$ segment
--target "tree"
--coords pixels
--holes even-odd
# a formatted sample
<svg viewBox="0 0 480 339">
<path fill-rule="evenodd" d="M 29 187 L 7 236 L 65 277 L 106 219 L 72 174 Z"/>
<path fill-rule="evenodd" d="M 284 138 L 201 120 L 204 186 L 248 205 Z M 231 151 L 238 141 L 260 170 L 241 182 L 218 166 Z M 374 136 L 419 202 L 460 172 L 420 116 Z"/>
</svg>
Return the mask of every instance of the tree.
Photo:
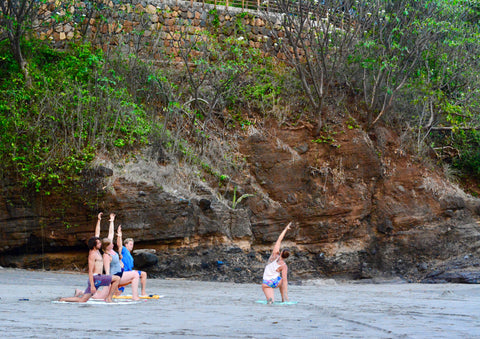
<svg viewBox="0 0 480 339">
<path fill-rule="evenodd" d="M 275 0 L 279 15 L 269 14 L 273 23 L 280 22 L 284 39 L 278 33 L 275 39 L 290 62 L 296 69 L 306 95 L 312 105 L 317 117 L 318 125 L 317 132 L 325 121 L 326 113 L 324 106 L 325 100 L 332 97 L 334 88 L 338 84 L 347 84 L 356 92 L 362 92 L 368 111 L 367 121 L 370 126 L 376 122 L 392 109 L 401 92 L 423 64 L 424 53 L 440 38 L 443 30 L 437 21 L 441 19 L 441 7 L 437 0 L 359 0 L 355 1 L 335 0 L 312 1 L 308 0 Z"/>
<path fill-rule="evenodd" d="M 182 62 L 186 87 L 185 91 L 191 96 L 185 100 L 184 106 L 192 108 L 192 129 L 198 116 L 206 121 L 210 120 L 218 113 L 223 111 L 227 97 L 238 91 L 242 80 L 242 75 L 250 70 L 253 60 L 258 57 L 258 52 L 248 47 L 248 44 L 242 36 L 233 35 L 226 38 L 222 42 L 218 42 L 216 36 L 204 31 L 190 33 L 186 25 L 179 31 L 170 34 L 176 51 Z"/>
<path fill-rule="evenodd" d="M 0 32 L 0 41 L 8 38 L 12 53 L 21 70 L 25 77 L 26 83 L 30 85 L 30 78 L 27 63 L 23 55 L 21 45 L 23 39 L 26 31 L 30 26 L 32 21 L 38 13 L 39 4 L 40 5 L 46 1 L 44 0 L 0 0 L 0 28 L 3 32 Z"/>
<path fill-rule="evenodd" d="M 326 118 L 326 111 L 324 107 L 325 99 L 329 97 L 333 85 L 337 80 L 344 79 L 343 74 L 348 57 L 352 52 L 363 25 L 360 21 L 353 18 L 352 14 L 361 15 L 367 7 L 355 7 L 355 1 L 331 0 L 319 1 L 301 0 L 276 0 L 276 6 L 278 13 L 271 13 L 267 15 L 273 25 L 280 22 L 285 39 L 277 33 L 273 38 L 290 63 L 295 68 L 301 82 L 304 91 L 315 112 L 317 123 L 316 135 L 321 130 Z"/>
<path fill-rule="evenodd" d="M 462 0 L 453 2 L 443 1 L 437 1 L 441 14 L 435 19 L 439 28 L 439 37 L 423 55 L 422 64 L 418 70 L 417 75 L 410 80 L 410 90 L 418 94 L 412 101 L 412 105 L 416 110 L 411 119 L 414 130 L 417 135 L 417 147 L 419 151 L 424 147 L 423 140 L 427 141 L 437 152 L 443 158 L 448 158 L 462 168 L 475 173 L 480 173 L 480 155 L 477 150 L 480 138 L 480 30 L 478 10 L 471 2 Z"/>
<path fill-rule="evenodd" d="M 440 11 L 435 1 L 427 0 L 414 1 L 410 0 L 386 0 L 376 2 L 375 6 L 367 13 L 369 20 L 358 19 L 368 24 L 363 24 L 354 55 L 352 57 L 352 74 L 359 70 L 363 74 L 353 77 L 361 80 L 365 103 L 369 109 L 368 124 L 374 124 L 386 113 L 391 110 L 399 94 L 404 87 L 415 75 L 423 60 L 423 55 L 436 41 L 440 36 L 441 29 L 437 23 Z M 372 115 L 376 112 L 376 116 Z"/>
</svg>

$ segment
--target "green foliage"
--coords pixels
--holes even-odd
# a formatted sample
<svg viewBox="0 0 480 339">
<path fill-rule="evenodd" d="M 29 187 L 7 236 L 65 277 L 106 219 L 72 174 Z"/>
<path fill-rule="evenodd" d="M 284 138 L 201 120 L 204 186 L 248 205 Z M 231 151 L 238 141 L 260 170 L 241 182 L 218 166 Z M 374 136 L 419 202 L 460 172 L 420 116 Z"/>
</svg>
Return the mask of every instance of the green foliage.
<svg viewBox="0 0 480 339">
<path fill-rule="evenodd" d="M 232 203 L 232 209 L 235 209 L 240 202 L 245 198 L 254 196 L 254 194 L 244 194 L 242 195 L 237 199 L 236 195 L 237 187 L 236 185 L 234 188 Z"/>
<path fill-rule="evenodd" d="M 47 46 L 33 40 L 23 46 L 30 61 L 30 73 L 33 81 L 30 87 L 24 86 L 24 79 L 12 57 L 4 44 L 0 45 L 4 60 L 0 80 L 0 159 L 3 171 L 15 176 L 26 187 L 31 187 L 38 191 L 49 193 L 52 187 L 58 186 L 67 187 L 80 179 L 82 172 L 94 158 L 97 150 L 107 150 L 116 155 L 148 143 L 148 137 L 155 124 L 147 116 L 142 106 L 136 103 L 126 88 L 119 85 L 123 80 L 111 70 L 105 69 L 103 54 L 99 51 L 95 51 L 88 45 L 76 45 L 63 52 L 54 50 Z"/>
<path fill-rule="evenodd" d="M 453 157 L 452 163 L 455 168 L 459 169 L 466 175 L 473 175 L 480 178 L 480 133 L 475 130 L 470 130 L 468 131 L 458 131 L 452 135 L 453 139 L 451 142 L 452 144 L 457 145 L 458 149 L 461 150 L 457 156 Z"/>
<path fill-rule="evenodd" d="M 441 38 L 431 41 L 428 49 L 422 55 L 423 62 L 409 81 L 405 93 L 412 98 L 410 102 L 410 120 L 418 134 L 418 149 L 422 147 L 420 141 L 424 140 L 435 148 L 441 150 L 447 148 L 458 151 L 451 153 L 453 157 L 448 157 L 455 167 L 467 173 L 479 175 L 478 166 L 480 162 L 478 151 L 478 130 L 480 123 L 480 25 L 470 20 L 478 15 L 478 8 L 468 1 L 436 1 L 438 15 L 434 19 L 429 21 L 428 25 L 434 29 Z"/>
<path fill-rule="evenodd" d="M 359 129 L 360 127 L 360 126 L 353 117 L 350 116 L 346 121 L 346 125 L 348 129 Z"/>
<path fill-rule="evenodd" d="M 219 41 L 215 35 L 206 32 L 202 32 L 193 36 L 187 32 L 176 32 L 180 37 L 180 54 L 184 64 L 183 71 L 187 81 L 179 85 L 178 92 L 189 96 L 179 99 L 189 105 L 185 111 L 191 113 L 193 122 L 198 116 L 203 121 L 212 117 L 212 114 L 222 112 L 233 105 L 244 99 L 243 95 L 244 80 L 254 66 L 259 63 L 260 53 L 257 49 L 250 48 L 246 39 L 242 36 L 233 35 Z"/>
<path fill-rule="evenodd" d="M 218 27 L 220 23 L 219 18 L 218 12 L 217 9 L 212 9 L 208 12 L 211 17 L 212 17 L 211 22 L 211 23 L 214 27 Z"/>
<path fill-rule="evenodd" d="M 27 87 L 25 77 L 5 41 L 0 44 L 0 172 L 49 195 L 55 187 L 67 187 L 78 180 L 99 151 L 106 151 L 114 157 L 134 152 L 145 145 L 153 145 L 157 151 L 164 148 L 173 154 L 179 151 L 183 158 L 217 180 L 220 186 L 228 184 L 234 168 L 243 163 L 223 149 L 208 152 L 215 137 L 222 146 L 227 144 L 224 127 L 243 129 L 253 123 L 252 113 L 270 114 L 281 110 L 282 115 L 273 114 L 283 122 L 300 117 L 328 112 L 337 100 L 335 86 L 350 86 L 354 93 L 362 94 L 369 114 L 378 113 L 401 122 L 402 130 L 410 130 L 418 145 L 432 144 L 436 147 L 450 146 L 459 151 L 459 155 L 449 160 L 458 168 L 480 176 L 479 136 L 477 130 L 480 125 L 480 62 L 479 5 L 469 0 L 394 0 L 345 2 L 340 0 L 322 1 L 334 14 L 325 19 L 323 11 L 306 13 L 319 25 L 310 25 L 303 15 L 285 15 L 285 21 L 294 20 L 285 32 L 294 32 L 292 46 L 304 48 L 304 53 L 295 58 L 286 34 L 274 41 L 274 49 L 288 58 L 290 65 L 250 47 L 245 22 L 254 18 L 247 11 L 236 15 L 230 27 L 221 27 L 226 39 L 220 33 L 220 16 L 216 8 L 209 11 L 210 33 L 181 29 L 178 45 L 184 68 L 170 67 L 168 56 L 163 54 L 162 67 L 154 70 L 135 55 L 107 57 L 87 44 L 72 45 L 63 52 L 33 40 L 21 40 L 33 85 Z M 98 1 L 87 1 L 83 10 L 52 15 L 56 24 L 79 18 L 79 12 L 102 23 L 108 20 L 108 7 Z M 311 142 L 339 147 L 333 132 L 323 130 L 321 136 Z M 345 121 L 347 129 L 361 128 L 353 116 Z M 350 21 L 351 31 L 345 28 L 346 10 L 355 17 Z M 66 10 L 74 1 L 60 1 L 55 4 Z M 295 71 L 302 70 L 303 77 L 291 78 Z M 86 31 L 89 20 L 81 21 L 82 31 Z M 304 109 L 306 100 L 311 100 L 310 111 Z M 317 123 L 336 121 L 319 117 Z M 288 4 L 298 9 L 298 2 L 291 0 Z M 240 201 L 234 193 L 233 209 Z M 135 32 L 140 39 L 144 26 Z M 290 104 L 296 109 L 294 114 L 287 108 Z M 373 120 L 356 117 L 358 121 Z M 301 86 L 305 93 L 297 93 Z"/>
<path fill-rule="evenodd" d="M 339 148 L 341 147 L 341 145 L 336 143 L 337 142 L 333 135 L 337 134 L 336 132 L 329 130 L 328 130 L 324 128 L 323 131 L 323 135 L 320 135 L 317 139 L 311 140 L 311 142 L 319 144 L 326 144 Z"/>
<path fill-rule="evenodd" d="M 250 103 L 251 106 L 266 109 L 271 109 L 277 98 L 281 96 L 286 84 L 286 76 L 282 68 L 270 57 L 259 60 L 252 69 L 251 76 L 246 84 L 243 94 L 245 101 Z"/>
<path fill-rule="evenodd" d="M 333 145 L 336 141 L 332 136 L 328 135 L 326 136 L 320 136 L 319 138 L 311 140 L 311 142 L 319 144 L 326 144 Z"/>
<path fill-rule="evenodd" d="M 295 68 L 303 89 L 317 115 L 317 128 L 321 128 L 324 120 L 322 106 L 325 102 L 336 101 L 337 92 L 331 88 L 344 83 L 355 93 L 363 96 L 366 116 L 361 119 L 370 127 L 381 119 L 411 133 L 403 136 L 407 145 L 412 145 L 421 155 L 428 144 L 434 143 L 434 147 L 440 149 L 447 147 L 457 150 L 461 156 L 449 160 L 469 171 L 477 167 L 477 144 L 474 136 L 480 128 L 480 7 L 476 1 L 462 0 L 391 0 L 373 1 L 363 0 L 348 2 L 337 0 L 322 1 L 322 6 L 315 6 L 313 2 L 305 2 L 300 9 L 296 0 L 276 0 L 277 8 L 285 15 L 282 24 L 285 34 L 277 37 L 277 44 L 286 57 Z M 312 141 L 318 143 L 335 143 L 327 136 Z M 357 128 L 355 121 L 347 122 L 348 129 Z M 335 13 L 326 17 L 324 12 Z"/>
</svg>

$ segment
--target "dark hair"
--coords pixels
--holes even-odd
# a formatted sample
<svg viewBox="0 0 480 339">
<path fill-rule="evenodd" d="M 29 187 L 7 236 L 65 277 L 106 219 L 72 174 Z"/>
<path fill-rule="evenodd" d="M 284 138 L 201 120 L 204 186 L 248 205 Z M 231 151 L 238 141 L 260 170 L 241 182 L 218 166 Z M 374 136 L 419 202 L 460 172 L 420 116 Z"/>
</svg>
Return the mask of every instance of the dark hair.
<svg viewBox="0 0 480 339">
<path fill-rule="evenodd" d="M 98 240 L 100 240 L 100 238 L 95 236 L 88 239 L 87 244 L 87 245 L 89 249 L 90 250 L 94 249 L 96 247 L 97 241 Z"/>
<path fill-rule="evenodd" d="M 290 253 L 288 249 L 284 249 L 283 251 L 282 249 L 281 256 L 284 260 L 285 259 L 289 257 L 290 255 Z"/>
</svg>

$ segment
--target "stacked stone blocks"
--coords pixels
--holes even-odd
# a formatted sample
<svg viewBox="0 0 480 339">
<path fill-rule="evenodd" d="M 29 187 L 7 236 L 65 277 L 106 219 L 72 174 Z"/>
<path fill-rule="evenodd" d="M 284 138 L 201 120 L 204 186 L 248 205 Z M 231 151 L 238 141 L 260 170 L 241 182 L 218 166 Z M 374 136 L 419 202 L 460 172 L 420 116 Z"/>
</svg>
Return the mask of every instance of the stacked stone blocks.
<svg viewBox="0 0 480 339">
<path fill-rule="evenodd" d="M 266 47 L 274 47 L 274 37 L 280 37 L 284 36 L 280 24 L 272 25 L 259 12 L 232 7 L 217 6 L 195 2 L 185 1 L 160 1 L 152 0 L 148 3 L 134 0 L 128 3 L 117 4 L 108 0 L 100 4 L 96 10 L 91 10 L 86 3 L 79 1 L 65 8 L 60 1 L 52 0 L 40 7 L 39 16 L 35 23 L 35 29 L 39 37 L 44 40 L 49 40 L 59 48 L 63 47 L 68 41 L 79 41 L 86 38 L 106 51 L 112 46 L 120 46 L 125 52 L 147 57 L 160 58 L 159 50 L 163 48 L 165 53 L 178 57 L 178 49 L 181 37 L 190 36 L 206 33 L 214 34 L 221 40 L 234 34 L 241 35 L 240 39 L 246 39 L 248 46 L 261 49 L 267 51 Z M 282 57 L 280 53 L 274 49 L 268 48 L 269 53 Z"/>
</svg>

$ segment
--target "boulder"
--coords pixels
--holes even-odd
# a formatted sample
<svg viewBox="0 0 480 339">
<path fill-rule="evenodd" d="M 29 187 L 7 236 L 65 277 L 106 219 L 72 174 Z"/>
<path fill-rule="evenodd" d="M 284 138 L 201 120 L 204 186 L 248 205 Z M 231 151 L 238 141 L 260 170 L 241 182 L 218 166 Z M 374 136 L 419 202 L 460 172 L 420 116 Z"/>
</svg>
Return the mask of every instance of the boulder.
<svg viewBox="0 0 480 339">
<path fill-rule="evenodd" d="M 143 250 L 137 250 L 133 251 L 133 255 L 135 266 L 135 268 L 144 269 L 149 267 L 154 266 L 158 263 L 158 258 L 156 254 L 155 255 L 155 250 L 141 249 Z"/>
</svg>

